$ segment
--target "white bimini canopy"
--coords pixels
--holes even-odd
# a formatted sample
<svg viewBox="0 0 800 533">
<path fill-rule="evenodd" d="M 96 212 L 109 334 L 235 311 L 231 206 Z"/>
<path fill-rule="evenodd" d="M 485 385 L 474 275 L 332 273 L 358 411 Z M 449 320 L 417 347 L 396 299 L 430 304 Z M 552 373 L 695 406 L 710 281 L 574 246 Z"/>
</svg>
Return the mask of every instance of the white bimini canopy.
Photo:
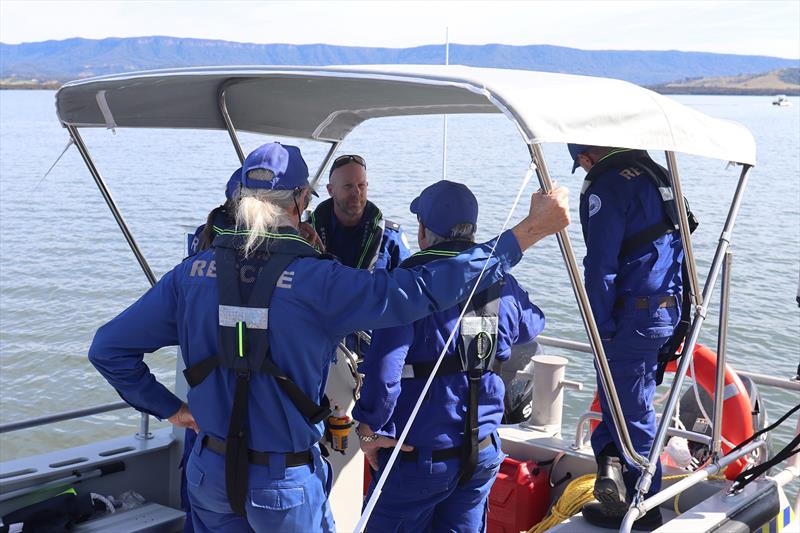
<svg viewBox="0 0 800 533">
<path fill-rule="evenodd" d="M 755 139 L 743 125 L 712 118 L 654 92 L 621 80 L 517 70 L 427 65 L 372 65 L 323 67 L 204 67 L 143 72 L 100 77 L 67 83 L 56 94 L 57 114 L 64 125 L 84 127 L 227 129 L 220 108 L 221 95 L 236 130 L 326 141 L 341 141 L 364 120 L 380 117 L 432 114 L 504 113 L 517 125 L 526 143 L 573 143 L 686 153 L 751 165 L 756 163 Z"/>
</svg>

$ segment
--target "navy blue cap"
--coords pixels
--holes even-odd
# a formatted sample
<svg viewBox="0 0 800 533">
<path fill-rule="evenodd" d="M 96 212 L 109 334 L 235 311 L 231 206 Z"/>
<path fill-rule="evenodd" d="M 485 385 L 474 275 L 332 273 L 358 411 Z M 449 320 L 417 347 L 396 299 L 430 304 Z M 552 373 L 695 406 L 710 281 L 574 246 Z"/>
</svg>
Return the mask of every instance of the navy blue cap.
<svg viewBox="0 0 800 533">
<path fill-rule="evenodd" d="M 298 147 L 289 145 L 283 145 L 277 142 L 262 145 L 248 155 L 242 166 L 241 182 L 244 187 L 275 190 L 291 190 L 308 186 L 308 168 Z M 271 180 L 249 178 L 248 175 L 251 170 L 262 169 L 272 172 L 273 176 Z"/>
<path fill-rule="evenodd" d="M 235 193 L 236 193 L 241 182 L 241 174 L 242 168 L 240 167 L 232 174 L 228 181 L 226 185 L 225 192 L 226 199 L 230 200 L 233 199 Z"/>
<path fill-rule="evenodd" d="M 466 185 L 445 180 L 441 180 L 425 188 L 418 197 L 413 200 L 410 206 L 410 211 L 418 216 L 423 225 L 442 237 L 449 237 L 452 229 L 459 224 L 476 224 L 478 215 L 478 203 L 476 198 Z"/>
<path fill-rule="evenodd" d="M 580 166 L 577 159 L 579 155 L 588 151 L 590 147 L 589 145 L 575 144 L 569 143 L 567 146 L 574 163 L 573 164 L 572 173 L 574 174 L 575 170 Z"/>
</svg>

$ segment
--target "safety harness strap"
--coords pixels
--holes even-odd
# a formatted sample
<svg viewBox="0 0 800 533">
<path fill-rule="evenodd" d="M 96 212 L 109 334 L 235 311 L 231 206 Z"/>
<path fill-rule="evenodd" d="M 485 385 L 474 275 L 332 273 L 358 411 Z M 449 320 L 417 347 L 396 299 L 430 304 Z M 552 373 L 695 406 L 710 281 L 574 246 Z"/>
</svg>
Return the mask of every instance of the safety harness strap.
<svg viewBox="0 0 800 533">
<path fill-rule="evenodd" d="M 459 474 L 459 485 L 462 486 L 468 483 L 474 474 L 477 465 L 479 440 L 478 435 L 479 430 L 478 421 L 478 408 L 481 380 L 484 371 L 476 367 L 468 372 L 468 401 L 467 414 L 465 418 L 465 427 L 464 438 L 462 442 L 462 457 L 461 466 Z"/>
<path fill-rule="evenodd" d="M 282 390 L 290 399 L 295 406 L 311 424 L 315 424 L 325 419 L 331 412 L 330 406 L 321 406 L 317 404 L 312 400 L 287 376 L 276 366 L 272 360 L 267 358 L 261 368 L 261 371 L 274 377 Z"/>
<path fill-rule="evenodd" d="M 499 371 L 500 363 L 495 360 L 497 344 L 499 306 L 503 280 L 475 294 L 463 315 L 460 334 L 455 345 L 456 356 L 447 357 L 443 359 L 436 373 L 437 377 L 450 374 L 465 373 L 468 381 L 467 412 L 464 421 L 464 435 L 460 452 L 461 468 L 459 475 L 459 484 L 463 485 L 471 479 L 476 469 L 479 448 L 478 431 L 478 408 L 482 375 L 489 371 Z M 473 243 L 466 241 L 446 241 L 415 254 L 403 262 L 400 266 L 406 268 L 413 268 L 441 258 L 454 256 L 472 246 Z M 402 377 L 406 379 L 427 378 L 433 371 L 435 360 L 404 365 Z M 461 303 L 459 310 L 465 309 Z"/>
<path fill-rule="evenodd" d="M 219 366 L 220 362 L 218 356 L 214 355 L 194 365 L 183 370 L 183 373 L 189 387 L 192 388 L 198 385 Z"/>
<path fill-rule="evenodd" d="M 621 245 L 620 258 L 625 258 L 641 247 L 651 243 L 662 236 L 679 230 L 679 215 L 668 177 L 663 169 L 654 162 L 648 158 L 642 157 L 637 160 L 636 168 L 646 173 L 659 190 L 665 209 L 666 218 L 659 222 L 624 240 Z M 692 234 L 699 224 L 688 206 L 688 202 L 684 198 L 689 224 L 689 230 Z"/>
<path fill-rule="evenodd" d="M 213 241 L 219 298 L 218 354 L 186 369 L 184 373 L 190 386 L 197 386 L 215 369 L 221 367 L 235 372 L 236 380 L 225 450 L 225 470 L 226 488 L 230 505 L 235 513 L 244 516 L 248 486 L 249 457 L 248 440 L 248 412 L 250 379 L 254 371 L 273 376 L 281 389 L 309 422 L 314 425 L 331 412 L 314 403 L 272 360 L 268 334 L 268 312 L 274 290 L 290 264 L 299 257 L 318 257 L 317 252 L 296 234 L 271 234 L 254 252 L 265 257 L 257 272 L 250 295 L 259 303 L 255 306 L 241 297 L 240 282 L 244 264 L 237 251 L 243 248 L 244 235 L 234 230 L 223 230 Z"/>
<path fill-rule="evenodd" d="M 619 257 L 624 258 L 629 256 L 635 251 L 644 245 L 649 244 L 664 235 L 671 233 L 675 230 L 672 224 L 666 220 L 664 220 L 656 224 L 647 228 L 623 241 L 622 242 Z"/>
<path fill-rule="evenodd" d="M 477 464 L 479 439 L 478 408 L 482 375 L 489 371 L 495 360 L 497 344 L 499 308 L 502 280 L 474 296 L 470 307 L 464 315 L 461 334 L 457 347 L 461 361 L 467 371 L 468 387 L 468 403 L 465 424 L 464 438 L 462 442 L 462 459 L 458 485 L 464 486 L 473 477 Z"/>
<path fill-rule="evenodd" d="M 233 511 L 241 516 L 246 516 L 245 505 L 248 487 L 249 467 L 247 433 L 246 424 L 247 420 L 250 372 L 246 370 L 237 370 L 237 376 L 228 432 L 226 438 L 225 471 L 226 488 L 229 502 Z"/>
</svg>

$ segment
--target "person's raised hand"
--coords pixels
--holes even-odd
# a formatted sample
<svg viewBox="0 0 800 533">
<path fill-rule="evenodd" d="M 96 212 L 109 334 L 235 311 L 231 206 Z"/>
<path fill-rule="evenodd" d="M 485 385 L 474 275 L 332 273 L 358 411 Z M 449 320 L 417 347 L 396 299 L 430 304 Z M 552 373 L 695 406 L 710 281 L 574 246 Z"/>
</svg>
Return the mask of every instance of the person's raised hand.
<svg viewBox="0 0 800 533">
<path fill-rule="evenodd" d="M 569 191 L 564 187 L 556 187 L 549 193 L 538 192 L 532 193 L 528 216 L 515 226 L 512 230 L 520 246 L 521 250 L 525 250 L 543 238 L 564 229 L 570 222 L 569 205 Z"/>
</svg>

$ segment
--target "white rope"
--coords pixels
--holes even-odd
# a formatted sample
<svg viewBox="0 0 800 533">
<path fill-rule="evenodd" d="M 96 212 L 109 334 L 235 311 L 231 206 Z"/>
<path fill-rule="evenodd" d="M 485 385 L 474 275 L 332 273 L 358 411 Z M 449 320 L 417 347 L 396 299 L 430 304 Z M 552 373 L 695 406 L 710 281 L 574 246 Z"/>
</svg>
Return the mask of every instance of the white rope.
<svg viewBox="0 0 800 533">
<path fill-rule="evenodd" d="M 70 137 L 66 145 L 59 156 L 42 177 L 36 185 L 33 190 L 35 191 L 39 187 L 46 177 L 47 177 L 62 158 L 70 147 L 74 144 L 72 137 Z"/>
<path fill-rule="evenodd" d="M 366 505 L 362 514 L 353 532 L 360 533 L 366 525 L 376 504 L 388 476 L 400 452 L 409 431 L 415 419 L 446 352 L 460 325 L 469 303 L 473 297 L 497 246 L 499 239 L 496 239 L 470 294 L 466 300 L 462 310 L 423 388 L 403 430 L 394 447 L 387 463 L 383 470 L 372 494 Z M 504 233 L 523 192 L 536 169 L 535 163 L 531 162 L 506 219 L 498 235 Z"/>
</svg>

